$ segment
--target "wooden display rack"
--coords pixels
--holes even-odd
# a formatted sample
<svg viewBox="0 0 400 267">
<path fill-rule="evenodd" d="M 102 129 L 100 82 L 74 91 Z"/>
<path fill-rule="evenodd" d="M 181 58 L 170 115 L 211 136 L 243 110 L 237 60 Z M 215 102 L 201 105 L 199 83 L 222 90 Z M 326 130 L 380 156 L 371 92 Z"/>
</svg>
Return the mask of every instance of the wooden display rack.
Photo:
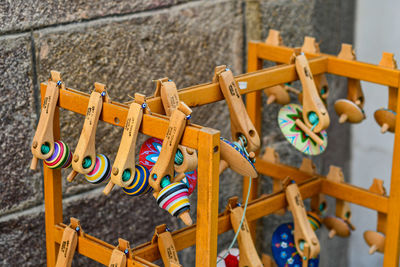
<svg viewBox="0 0 400 267">
<path fill-rule="evenodd" d="M 232 229 L 229 212 L 218 214 L 219 167 L 220 155 L 219 147 L 220 141 L 219 131 L 189 123 L 184 132 L 181 145 L 198 150 L 198 184 L 197 221 L 194 225 L 172 232 L 173 240 L 178 251 L 196 244 L 196 266 L 215 266 L 217 253 L 217 241 L 218 235 Z M 400 154 L 400 131 L 399 112 L 396 118 L 398 122 L 395 131 L 393 162 L 390 196 L 383 196 L 349 184 L 328 180 L 325 176 L 312 174 L 293 167 L 257 158 L 256 166 L 258 173 L 282 180 L 289 176 L 297 182 L 303 199 L 323 194 L 368 208 L 387 215 L 387 225 L 385 249 L 384 266 L 399 266 L 400 216 Z M 248 48 L 248 73 L 236 76 L 236 81 L 247 85 L 239 93 L 247 95 L 247 110 L 258 131 L 261 135 L 261 121 L 262 114 L 261 89 L 298 80 L 294 64 L 288 64 L 295 49 L 282 46 L 274 46 L 259 42 L 250 42 Z M 400 86 L 400 70 L 349 60 L 344 60 L 331 55 L 306 53 L 313 75 L 329 73 L 350 78 L 362 80 L 397 88 Z M 64 230 L 67 226 L 63 224 L 61 171 L 44 167 L 44 180 L 47 262 L 50 267 L 55 265 L 59 246 Z M 257 180 L 254 181 L 246 214 L 247 221 L 252 222 L 284 208 L 288 205 L 283 191 L 267 195 L 257 196 Z M 144 114 L 140 132 L 147 135 L 163 139 L 169 124 L 168 118 L 159 114 L 165 114 L 160 97 L 147 98 L 147 102 L 152 114 Z M 215 82 L 186 88 L 179 91 L 179 98 L 189 106 L 194 107 L 224 100 L 219 84 Z M 59 107 L 84 115 L 90 95 L 71 89 L 60 89 L 59 99 L 54 118 L 54 139 L 60 139 Z M 77 252 L 108 266 L 114 247 L 86 233 L 78 236 Z M 128 266 L 154 266 L 151 262 L 161 258 L 157 244 L 148 242 L 131 249 L 126 261 Z M 112 101 L 104 102 L 100 119 L 115 126 L 124 127 L 129 105 Z M 263 59 L 283 64 L 272 68 L 262 69 Z M 42 102 L 48 85 L 42 82 L 41 87 Z M 247 193 L 248 179 L 245 178 L 243 192 Z"/>
</svg>

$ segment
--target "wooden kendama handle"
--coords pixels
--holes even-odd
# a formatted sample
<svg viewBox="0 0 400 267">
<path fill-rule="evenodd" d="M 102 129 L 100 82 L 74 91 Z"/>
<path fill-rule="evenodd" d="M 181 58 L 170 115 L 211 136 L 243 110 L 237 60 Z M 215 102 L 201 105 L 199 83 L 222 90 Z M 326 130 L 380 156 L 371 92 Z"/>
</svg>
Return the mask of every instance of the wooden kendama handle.
<svg viewBox="0 0 400 267">
<path fill-rule="evenodd" d="M 295 124 L 304 132 L 309 136 L 310 136 L 311 139 L 317 143 L 317 144 L 322 146 L 324 143 L 324 141 L 306 126 L 300 119 L 296 119 Z"/>
<path fill-rule="evenodd" d="M 90 172 L 94 168 L 96 160 L 95 141 L 97 126 L 102 109 L 103 100 L 101 94 L 94 89 L 90 96 L 86 114 L 85 121 L 83 127 L 77 146 L 73 155 L 72 165 L 72 169 L 79 173 L 86 174 Z M 83 161 L 90 162 L 90 166 L 83 166 Z M 95 82 L 95 86 L 99 85 Z"/>
<path fill-rule="evenodd" d="M 67 226 L 64 230 L 62 238 L 60 245 L 56 263 L 56 267 L 70 267 L 72 263 L 73 257 L 77 246 L 78 240 L 78 235 L 75 229 L 73 229 L 69 226 Z"/>
<path fill-rule="evenodd" d="M 127 262 L 125 253 L 119 249 L 118 248 L 114 248 L 112 252 L 109 264 L 108 266 L 111 267 L 123 267 L 127 266 Z"/>
<path fill-rule="evenodd" d="M 33 155 L 30 167 L 31 170 L 36 170 L 38 162 L 38 158 L 34 156 Z"/>
<path fill-rule="evenodd" d="M 173 267 L 172 263 L 176 264 L 179 266 L 180 265 L 178 256 L 171 233 L 167 231 L 158 234 L 157 240 L 158 246 L 161 256 L 163 262 L 165 267 Z"/>
</svg>

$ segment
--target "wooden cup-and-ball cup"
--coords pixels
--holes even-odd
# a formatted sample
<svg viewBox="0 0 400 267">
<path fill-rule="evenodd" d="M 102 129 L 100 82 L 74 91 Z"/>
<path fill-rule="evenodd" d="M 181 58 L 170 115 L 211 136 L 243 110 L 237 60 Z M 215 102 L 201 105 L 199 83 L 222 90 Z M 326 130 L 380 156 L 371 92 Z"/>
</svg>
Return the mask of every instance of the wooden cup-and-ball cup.
<svg viewBox="0 0 400 267">
<path fill-rule="evenodd" d="M 31 149 L 33 156 L 30 168 L 34 171 L 37 167 L 38 159 L 42 159 L 47 167 L 52 169 L 61 168 L 67 168 L 71 166 L 72 154 L 68 146 L 63 141 L 54 140 L 53 126 L 54 116 L 56 109 L 59 96 L 59 89 L 65 89 L 65 86 L 61 79 L 60 73 L 55 71 L 51 71 L 51 77 L 48 81 L 48 84 L 42 107 L 39 121 L 31 147 Z"/>
<path fill-rule="evenodd" d="M 385 108 L 382 108 L 374 112 L 374 117 L 376 121 L 381 127 L 381 133 L 384 133 L 388 131 L 390 132 L 394 132 L 396 123 L 396 112 L 393 111 Z"/>
<path fill-rule="evenodd" d="M 355 103 L 349 100 L 345 99 L 340 99 L 335 102 L 335 103 L 334 107 L 336 112 L 340 117 L 339 118 L 339 123 L 349 122 L 352 123 L 359 123 L 363 120 L 365 119 L 365 114 L 363 110 Z"/>
<path fill-rule="evenodd" d="M 384 253 L 385 237 L 383 234 L 375 231 L 371 231 L 369 230 L 364 232 L 364 235 L 363 235 L 366 242 L 370 248 L 369 250 L 369 254 L 372 254 L 376 252 L 377 251 L 383 253 Z"/>
<path fill-rule="evenodd" d="M 103 104 L 103 97 L 106 101 L 110 101 L 107 95 L 104 84 L 99 83 L 95 83 L 95 87 L 90 96 L 87 110 L 84 124 L 77 146 L 73 155 L 72 166 L 73 170 L 66 179 L 71 182 L 75 178 L 78 173 L 84 174 L 87 181 L 95 184 L 100 183 L 109 179 L 111 174 L 111 163 L 107 156 L 100 154 L 96 155 L 95 142 L 96 131 Z"/>
</svg>

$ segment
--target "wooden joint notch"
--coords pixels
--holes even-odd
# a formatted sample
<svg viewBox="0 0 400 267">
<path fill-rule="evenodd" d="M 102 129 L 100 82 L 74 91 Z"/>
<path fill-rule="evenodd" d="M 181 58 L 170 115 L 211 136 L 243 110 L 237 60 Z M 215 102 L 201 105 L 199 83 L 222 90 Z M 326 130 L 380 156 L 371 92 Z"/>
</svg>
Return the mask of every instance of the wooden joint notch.
<svg viewBox="0 0 400 267">
<path fill-rule="evenodd" d="M 377 211 L 377 227 L 375 231 L 368 230 L 364 232 L 364 239 L 370 248 L 369 250 L 369 254 L 373 254 L 377 251 L 384 254 L 385 246 L 386 225 L 387 221 L 387 214 L 382 213 Z M 383 196 L 386 196 L 386 190 L 383 185 L 383 180 L 374 178 L 371 186 L 369 189 L 370 192 Z"/>
<path fill-rule="evenodd" d="M 365 102 L 364 95 L 362 91 L 360 80 L 348 78 L 348 84 L 347 99 L 340 99 L 336 101 L 334 106 L 335 110 L 339 117 L 339 123 L 349 122 L 352 123 L 359 123 L 365 119 L 365 114 L 363 110 L 364 102 Z M 338 56 L 339 59 L 350 60 L 356 60 L 355 52 L 350 44 L 342 44 L 341 50 Z"/>
<path fill-rule="evenodd" d="M 192 111 L 184 102 L 180 102 L 176 110 L 173 111 L 170 119 L 170 123 L 166 133 L 165 139 L 164 139 L 159 157 L 152 170 L 149 181 L 155 192 L 159 192 L 161 189 L 161 180 L 165 177 L 169 178 L 170 182 L 174 182 L 174 161 L 177 148 L 182 136 L 186 126 L 187 118 L 191 113 Z"/>
<path fill-rule="evenodd" d="M 296 183 L 288 178 L 284 180 L 285 184 L 284 186 L 286 195 L 286 199 L 293 216 L 294 222 L 294 236 L 296 248 L 299 254 L 302 258 L 304 262 L 308 262 L 309 259 L 317 257 L 320 251 L 320 245 L 317 237 L 309 222 L 304 204 L 298 187 Z"/>
<path fill-rule="evenodd" d="M 145 96 L 137 93 L 135 95 L 135 101 L 130 104 L 123 133 L 120 144 L 112 169 L 111 175 L 111 179 L 103 191 L 106 196 L 110 193 L 115 184 L 122 187 L 126 187 L 130 185 L 133 181 L 135 177 L 136 168 L 135 153 L 136 143 L 140 127 L 142 122 L 144 105 L 144 101 L 137 101 L 140 99 L 145 99 Z"/>
<path fill-rule="evenodd" d="M 123 239 L 119 238 L 118 241 L 118 245 L 113 249 L 108 267 L 126 267 L 127 265 L 127 259 L 133 260 L 132 253 L 132 251 L 131 251 L 129 242 Z"/>
<path fill-rule="evenodd" d="M 167 116 L 171 116 L 173 111 L 176 110 L 180 102 L 179 96 L 176 85 L 173 81 L 167 78 L 157 80 L 157 87 L 156 92 L 161 98 L 162 103 Z M 183 161 L 179 163 L 175 162 L 174 167 L 175 171 L 179 173 L 183 173 L 192 171 L 196 169 L 198 161 L 197 154 L 195 150 L 178 144 L 177 153 L 179 151 L 182 156 Z"/>
<path fill-rule="evenodd" d="M 62 239 L 60 243 L 60 246 L 57 258 L 56 265 L 58 267 L 70 267 L 72 263 L 73 257 L 77 247 L 78 243 L 78 236 L 84 237 L 84 233 L 78 219 L 71 217 L 70 220 L 70 224 L 64 229 Z"/>
<path fill-rule="evenodd" d="M 232 139 L 236 141 L 240 138 L 245 138 L 245 146 L 248 152 L 253 152 L 257 151 L 260 146 L 260 139 L 258 134 L 248 114 L 239 91 L 240 90 L 231 70 L 224 65 L 215 68 L 213 82 L 219 82 L 220 88 L 224 96 L 229 108 L 230 113 L 231 127 Z"/>
<path fill-rule="evenodd" d="M 107 96 L 105 85 L 100 83 L 95 82 L 94 87 L 95 87 L 90 96 L 86 114 L 84 123 L 82 131 L 76 148 L 73 155 L 72 166 L 73 169 L 67 178 L 71 183 L 78 173 L 87 174 L 92 171 L 94 167 L 96 162 L 96 158 L 95 139 L 98 122 L 102 111 L 103 101 L 103 97 Z"/>
<path fill-rule="evenodd" d="M 388 108 L 381 108 L 374 112 L 374 116 L 375 120 L 381 127 L 381 133 L 384 133 L 388 131 L 394 133 L 396 124 L 397 101 L 398 93 L 398 88 L 394 87 L 388 87 Z M 385 67 L 392 69 L 397 69 L 397 64 L 394 58 L 394 54 L 385 52 L 383 52 L 381 61 L 380 61 L 379 65 Z"/>
<path fill-rule="evenodd" d="M 336 207 L 335 216 L 327 216 L 323 221 L 326 227 L 330 230 L 329 234 L 329 238 L 333 238 L 336 235 L 343 237 L 348 237 L 355 228 L 351 221 L 351 217 L 352 215 L 349 203 L 345 201 L 340 199 L 336 199 Z M 341 168 L 336 166 L 331 165 L 328 175 L 326 177 L 327 180 L 337 183 L 344 183 L 344 176 Z"/>
<path fill-rule="evenodd" d="M 34 171 L 37 167 L 38 159 L 44 160 L 49 158 L 54 152 L 54 135 L 53 128 L 54 116 L 58 101 L 59 97 L 59 89 L 65 89 L 65 85 L 62 81 L 60 72 L 55 71 L 51 71 L 51 75 L 49 79 L 45 96 L 42 103 L 41 112 L 38 125 L 33 139 L 31 147 L 31 151 L 33 155 L 32 161 L 30 167 Z M 48 150 L 41 149 L 44 145 Z"/>
<path fill-rule="evenodd" d="M 329 88 L 327 80 L 325 74 L 318 74 L 320 75 L 315 75 L 313 76 L 315 84 L 318 90 L 319 95 L 323 100 L 326 104 L 327 99 L 329 95 Z M 320 54 L 320 52 L 319 43 L 317 43 L 314 37 L 305 36 L 303 44 L 301 48 L 301 52 L 306 53 L 316 54 Z"/>
<path fill-rule="evenodd" d="M 302 85 L 303 89 L 303 109 L 302 111 L 304 124 L 300 119 L 296 120 L 296 124 L 304 131 L 315 141 L 320 145 L 322 140 L 312 133 L 318 133 L 328 127 L 330 123 L 329 115 L 324 104 L 321 99 L 317 90 L 312 73 L 309 66 L 307 59 L 304 55 L 300 55 L 296 57 L 295 64 L 296 70 Z M 306 128 L 303 128 L 305 124 Z"/>
<path fill-rule="evenodd" d="M 172 237 L 171 233 L 167 227 L 166 224 L 164 224 L 156 226 L 154 235 L 153 236 L 151 243 L 153 244 L 157 242 L 161 257 L 165 267 L 174 267 L 183 266 L 181 265 L 180 265 L 178 256 L 177 251 L 175 247 L 174 241 Z"/>
</svg>

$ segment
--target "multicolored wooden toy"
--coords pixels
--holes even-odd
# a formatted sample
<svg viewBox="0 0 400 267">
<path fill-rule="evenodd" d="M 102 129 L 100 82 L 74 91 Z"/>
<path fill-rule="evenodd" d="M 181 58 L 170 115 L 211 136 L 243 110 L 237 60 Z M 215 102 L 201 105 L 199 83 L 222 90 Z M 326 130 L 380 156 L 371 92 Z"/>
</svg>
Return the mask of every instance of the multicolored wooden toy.
<svg viewBox="0 0 400 267">
<path fill-rule="evenodd" d="M 72 157 L 68 146 L 63 142 L 54 140 L 53 126 L 54 116 L 59 96 L 59 89 L 65 89 L 65 85 L 62 81 L 60 73 L 56 71 L 51 71 L 51 78 L 49 79 L 45 97 L 44 98 L 38 125 L 32 142 L 31 149 L 33 156 L 30 168 L 34 171 L 37 167 L 38 158 L 44 160 L 44 164 L 48 167 L 53 169 L 58 168 L 68 168 L 71 164 Z"/>
<path fill-rule="evenodd" d="M 286 139 L 298 150 L 307 155 L 318 155 L 325 151 L 328 141 L 327 133 L 324 129 L 321 132 L 317 133 L 310 132 L 309 136 L 302 128 L 298 127 L 297 121 L 303 121 L 303 115 L 302 106 L 295 104 L 289 104 L 281 108 L 278 115 L 278 123 L 281 130 Z M 316 135 L 318 138 L 312 138 L 311 135 Z M 315 140 L 322 140 L 322 142 L 317 143 Z"/>
<path fill-rule="evenodd" d="M 61 168 L 67 168 L 71 166 L 72 158 L 72 153 L 69 148 L 64 142 L 60 141 L 55 141 L 54 144 L 54 151 L 52 155 L 48 158 L 44 160 L 44 164 L 48 167 L 52 169 Z"/>
<path fill-rule="evenodd" d="M 340 116 L 339 123 L 349 122 L 352 123 L 359 123 L 365 119 L 365 114 L 363 109 L 364 103 L 364 95 L 362 91 L 361 86 L 360 80 L 348 78 L 348 84 L 347 99 L 340 99 L 336 101 L 334 106 L 336 113 Z M 342 44 L 341 50 L 339 54 L 338 53 L 338 58 L 346 60 L 356 60 L 356 58 L 352 45 L 346 44 Z"/>
<path fill-rule="evenodd" d="M 123 191 L 127 194 L 131 196 L 136 196 L 144 194 L 146 194 L 152 191 L 152 188 L 149 183 L 150 172 L 149 171 L 145 166 L 139 164 L 135 166 L 135 174 L 131 184 L 125 187 L 123 187 Z"/>
<path fill-rule="evenodd" d="M 150 184 L 157 193 L 163 188 L 160 185 L 162 180 L 165 178 L 172 180 L 174 177 L 174 169 L 175 155 L 177 151 L 178 145 L 183 134 L 183 132 L 186 126 L 188 116 L 190 115 L 192 111 L 187 105 L 180 101 L 178 108 L 173 111 L 170 120 L 169 127 L 166 134 L 164 141 L 161 148 L 160 155 L 151 172 Z"/>
<path fill-rule="evenodd" d="M 157 198 L 157 203 L 159 207 L 169 212 L 173 216 L 178 217 L 187 225 L 192 225 L 192 220 L 189 213 L 190 209 L 190 203 L 188 197 L 188 189 L 186 185 L 182 182 L 178 182 L 170 183 L 163 178 L 163 184 L 161 185 L 162 189 L 157 195 L 156 200 Z"/>
<path fill-rule="evenodd" d="M 140 94 L 135 94 L 135 101 L 129 105 L 129 108 L 123 133 L 118 151 L 112 168 L 111 179 L 103 191 L 105 195 L 109 194 L 114 186 L 116 184 L 124 188 L 124 187 L 131 186 L 135 177 L 134 173 L 135 169 L 135 154 L 136 142 L 139 131 L 139 128 L 142 122 L 143 110 L 147 105 L 145 102 L 145 96 Z"/>
<path fill-rule="evenodd" d="M 256 178 L 258 176 L 257 172 L 253 163 L 249 156 L 245 154 L 245 148 L 238 143 L 233 143 L 226 139 L 221 137 L 220 148 L 221 146 L 220 174 L 228 167 L 234 171 L 244 176 Z M 254 153 L 252 153 L 253 157 L 254 159 Z"/>
<path fill-rule="evenodd" d="M 84 175 L 86 179 L 89 183 L 96 184 L 98 184 L 109 180 L 111 175 L 111 163 L 108 157 L 102 154 L 97 154 L 95 160 L 94 168 L 88 173 Z"/>
<path fill-rule="evenodd" d="M 147 168 L 150 172 L 157 161 L 161 152 L 161 148 L 163 143 L 163 140 L 156 138 L 153 137 L 149 138 L 142 144 L 139 155 L 139 163 Z M 185 173 L 185 177 L 182 181 L 188 186 L 189 196 L 193 192 L 196 186 L 197 182 L 197 169 L 193 170 Z M 180 158 L 179 147 L 175 156 L 175 164 L 180 161 L 181 156 Z"/>
<path fill-rule="evenodd" d="M 106 101 L 110 101 L 108 98 L 107 93 L 105 89 L 105 85 L 100 83 L 95 83 L 94 85 L 95 89 L 93 91 L 90 96 L 86 114 L 85 121 L 83 127 L 77 146 L 73 155 L 72 166 L 73 170 L 66 179 L 71 182 L 75 178 L 78 173 L 84 174 L 88 174 L 95 169 L 100 170 L 100 166 L 96 167 L 95 165 L 96 163 L 111 162 L 107 159 L 102 158 L 103 161 L 96 159 L 95 140 L 97 126 L 102 109 L 103 103 L 103 96 Z M 107 165 L 105 163 L 101 166 Z M 108 167 L 111 169 L 111 166 Z"/>
<path fill-rule="evenodd" d="M 384 133 L 388 131 L 393 133 L 395 131 L 396 119 L 397 104 L 398 90 L 396 87 L 389 87 L 388 98 L 388 108 L 382 108 L 378 110 L 374 113 L 374 117 L 376 121 L 381 127 L 381 133 Z M 394 55 L 391 53 L 384 52 L 381 60 L 379 65 L 382 66 L 394 69 L 397 69 L 397 64 L 394 59 Z"/>
<path fill-rule="evenodd" d="M 231 70 L 224 65 L 215 68 L 213 82 L 219 82 L 220 88 L 228 105 L 229 110 L 230 114 L 231 128 L 232 138 L 235 141 L 239 141 L 240 138 L 245 139 L 244 146 L 248 152 L 253 152 L 257 151 L 260 146 L 260 139 L 258 134 L 248 114 L 239 91 L 239 87 L 235 79 Z"/>
</svg>

